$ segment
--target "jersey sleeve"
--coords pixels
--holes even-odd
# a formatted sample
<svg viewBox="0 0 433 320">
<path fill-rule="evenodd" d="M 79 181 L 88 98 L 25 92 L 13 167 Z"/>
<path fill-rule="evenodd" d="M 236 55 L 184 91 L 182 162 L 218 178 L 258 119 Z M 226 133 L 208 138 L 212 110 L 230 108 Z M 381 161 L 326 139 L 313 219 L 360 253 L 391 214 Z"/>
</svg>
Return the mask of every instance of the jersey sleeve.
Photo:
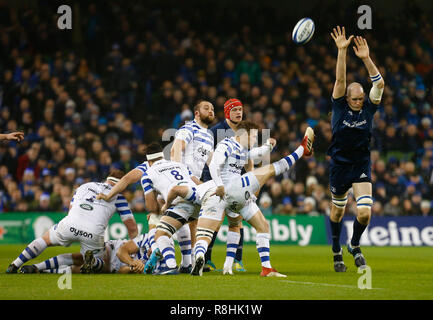
<svg viewBox="0 0 433 320">
<path fill-rule="evenodd" d="M 193 129 L 189 127 L 185 126 L 183 126 L 176 132 L 175 139 L 178 139 L 186 142 L 187 144 L 191 142 L 193 138 Z"/>
<path fill-rule="evenodd" d="M 122 221 L 128 220 L 129 219 L 134 218 L 134 217 L 128 203 L 126 199 L 123 195 L 119 194 L 115 202 L 116 209 L 120 216 Z"/>
<path fill-rule="evenodd" d="M 139 248 L 144 247 L 145 243 L 145 241 L 148 239 L 145 239 L 145 235 L 147 234 L 141 234 L 139 235 L 133 239 L 133 241 L 137 246 Z"/>
<path fill-rule="evenodd" d="M 233 151 L 233 146 L 229 145 L 231 144 L 225 140 L 224 140 L 219 143 L 218 144 L 214 152 L 217 153 L 217 152 L 223 155 L 224 155 L 225 158 L 228 158 Z"/>
<path fill-rule="evenodd" d="M 140 170 L 143 174 L 144 173 L 147 171 L 148 167 L 147 163 L 145 162 L 143 163 L 142 163 L 135 168 L 136 169 Z"/>
<path fill-rule="evenodd" d="M 342 97 L 335 99 L 332 96 L 331 99 L 331 105 L 332 111 L 339 110 L 341 111 L 345 109 L 346 105 L 346 103 L 345 96 L 342 96 Z"/>
<path fill-rule="evenodd" d="M 147 172 L 144 172 L 141 179 L 141 183 L 143 190 L 144 194 L 146 194 L 154 190 L 152 181 L 149 176 Z"/>
<path fill-rule="evenodd" d="M 371 101 L 369 97 L 368 97 L 366 102 L 367 108 L 370 114 L 374 115 L 374 114 L 378 109 L 380 105 L 381 104 L 375 104 Z"/>
</svg>

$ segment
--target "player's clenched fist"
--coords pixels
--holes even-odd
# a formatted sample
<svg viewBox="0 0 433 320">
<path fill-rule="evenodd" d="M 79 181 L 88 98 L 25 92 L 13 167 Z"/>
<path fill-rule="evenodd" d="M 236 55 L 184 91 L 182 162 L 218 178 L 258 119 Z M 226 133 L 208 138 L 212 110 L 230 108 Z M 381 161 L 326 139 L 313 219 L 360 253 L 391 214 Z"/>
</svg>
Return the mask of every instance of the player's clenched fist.
<svg viewBox="0 0 433 320">
<path fill-rule="evenodd" d="M 346 40 L 345 27 L 340 28 L 340 26 L 337 26 L 337 28 L 333 28 L 333 32 L 331 32 L 331 36 L 335 42 L 338 49 L 346 49 L 349 45 L 354 36 L 352 35 L 347 39 Z"/>
</svg>

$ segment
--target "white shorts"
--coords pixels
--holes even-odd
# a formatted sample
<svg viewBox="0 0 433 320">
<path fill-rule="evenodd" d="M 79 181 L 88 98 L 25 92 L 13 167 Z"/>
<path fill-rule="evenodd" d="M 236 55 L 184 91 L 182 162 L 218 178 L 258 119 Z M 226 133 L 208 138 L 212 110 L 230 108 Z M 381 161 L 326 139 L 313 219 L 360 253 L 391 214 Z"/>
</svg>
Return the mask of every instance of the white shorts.
<svg viewBox="0 0 433 320">
<path fill-rule="evenodd" d="M 215 195 L 209 196 L 207 195 L 203 200 L 200 212 L 199 217 L 217 221 L 222 221 L 224 218 L 224 212 L 228 216 L 232 218 L 236 218 L 240 215 L 228 209 L 227 202 L 219 197 Z"/>
<path fill-rule="evenodd" d="M 57 245 L 66 247 L 70 246 L 74 242 L 79 242 L 81 246 L 80 252 L 84 255 L 87 250 L 92 250 L 95 257 L 101 257 L 105 251 L 104 240 L 104 235 L 94 233 L 86 230 L 81 226 L 68 217 L 66 217 L 57 224 L 53 226 L 49 229 L 49 235 L 50 241 L 53 245 Z"/>
<path fill-rule="evenodd" d="M 128 265 L 124 263 L 120 261 L 120 260 L 117 256 L 117 252 L 119 249 L 127 240 L 123 240 L 119 239 L 121 240 L 110 240 L 105 243 L 107 260 L 108 261 L 110 270 L 108 271 L 112 273 L 117 273 L 119 269 L 123 266 L 127 266 Z"/>
<path fill-rule="evenodd" d="M 247 206 L 247 203 L 252 200 L 252 202 L 256 200 L 255 194 L 260 190 L 260 185 L 253 172 L 248 172 L 240 177 L 231 181 L 225 189 L 226 193 L 225 199 L 227 203 L 230 210 L 234 212 L 239 213 L 243 207 Z"/>
<path fill-rule="evenodd" d="M 190 204 L 192 203 L 182 201 L 170 207 L 167 211 L 173 212 L 174 213 L 178 215 L 187 221 L 191 220 L 190 219 L 190 218 L 194 218 L 195 206 L 196 205 Z"/>
</svg>

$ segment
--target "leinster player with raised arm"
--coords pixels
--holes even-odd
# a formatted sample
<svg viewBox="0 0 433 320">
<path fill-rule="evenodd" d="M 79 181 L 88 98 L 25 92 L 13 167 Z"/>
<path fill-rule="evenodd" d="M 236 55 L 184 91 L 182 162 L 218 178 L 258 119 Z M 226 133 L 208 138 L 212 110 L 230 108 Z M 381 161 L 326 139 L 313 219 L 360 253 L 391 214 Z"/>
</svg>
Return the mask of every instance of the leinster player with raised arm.
<svg viewBox="0 0 433 320">
<path fill-rule="evenodd" d="M 334 268 L 336 272 L 346 272 L 346 267 L 343 261 L 342 250 L 340 244 L 340 236 L 343 218 L 347 201 L 348 191 L 352 186 L 357 206 L 357 215 L 353 225 L 353 235 L 347 249 L 353 256 L 357 267 L 367 265 L 359 245 L 361 236 L 369 223 L 371 215 L 371 209 L 373 202 L 372 195 L 370 149 L 370 145 L 373 117 L 380 103 L 384 87 L 384 82 L 377 68 L 369 56 L 369 48 L 365 39 L 359 36 L 355 37 L 352 35 L 346 40 L 345 29 L 338 26 L 331 35 L 335 42 L 338 49 L 338 55 L 336 69 L 336 79 L 332 95 L 332 141 L 327 153 L 331 157 L 330 168 L 330 187 L 332 194 L 332 201 L 330 219 L 330 224 L 332 236 L 332 249 L 334 256 Z M 361 59 L 366 67 L 373 85 L 366 100 L 363 88 L 359 83 L 353 82 L 346 87 L 346 57 L 347 49 L 353 38 L 355 45 L 353 49 L 357 57 Z"/>
</svg>

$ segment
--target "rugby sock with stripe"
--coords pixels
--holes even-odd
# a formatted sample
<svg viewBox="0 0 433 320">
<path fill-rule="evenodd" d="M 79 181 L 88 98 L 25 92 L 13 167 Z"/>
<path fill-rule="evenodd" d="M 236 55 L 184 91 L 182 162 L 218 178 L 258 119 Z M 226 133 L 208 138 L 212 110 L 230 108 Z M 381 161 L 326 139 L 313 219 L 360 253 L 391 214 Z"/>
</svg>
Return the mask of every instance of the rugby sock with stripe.
<svg viewBox="0 0 433 320">
<path fill-rule="evenodd" d="M 39 270 L 52 269 L 57 268 L 60 266 L 68 266 L 73 264 L 72 254 L 70 253 L 65 253 L 67 254 L 62 254 L 48 259 L 35 265 L 38 269 Z"/>
<path fill-rule="evenodd" d="M 21 266 L 29 260 L 33 259 L 41 254 L 47 247 L 47 245 L 45 241 L 40 237 L 31 242 L 22 252 L 17 259 L 14 260 L 13 263 L 16 267 L 20 267 Z"/>
<path fill-rule="evenodd" d="M 356 217 L 355 221 L 354 219 L 353 228 L 353 233 L 351 241 L 351 246 L 354 247 L 359 247 L 360 238 L 367 227 L 367 225 L 364 225 L 359 222 Z"/>
<path fill-rule="evenodd" d="M 332 241 L 332 251 L 335 253 L 339 253 L 341 250 L 340 239 L 340 235 L 342 226 L 342 222 L 333 222 L 330 218 L 329 220 L 331 229 Z"/>
<path fill-rule="evenodd" d="M 200 256 L 204 257 L 206 252 L 208 248 L 208 245 L 206 241 L 202 239 L 201 239 L 197 241 L 194 248 L 195 257 L 197 258 Z"/>
<path fill-rule="evenodd" d="M 191 265 L 191 238 L 190 229 L 188 224 L 184 224 L 177 232 L 177 237 L 179 245 L 181 250 L 182 258 L 181 262 L 181 266 L 186 267 L 190 265 Z"/>
<path fill-rule="evenodd" d="M 94 263 L 92 267 L 92 271 L 97 271 L 95 272 L 101 271 L 104 265 L 104 262 L 102 258 L 95 258 L 95 259 Z"/>
<path fill-rule="evenodd" d="M 213 237 L 209 245 L 208 246 L 207 250 L 205 254 L 205 261 L 208 261 L 212 259 L 212 252 L 213 246 L 217 237 L 218 231 L 215 231 L 213 235 Z"/>
<path fill-rule="evenodd" d="M 158 248 L 156 243 L 154 239 L 156 231 L 156 228 L 152 228 L 154 229 L 149 230 L 148 234 L 149 240 L 149 245 L 151 246 L 151 250 L 153 251 L 157 249 Z"/>
<path fill-rule="evenodd" d="M 52 273 L 61 274 L 68 273 L 72 273 L 72 269 L 71 266 L 59 266 L 58 268 L 54 268 L 42 270 L 39 270 L 43 273 Z"/>
<path fill-rule="evenodd" d="M 304 149 L 303 146 L 299 146 L 293 153 L 276 162 L 272 163 L 273 166 L 275 170 L 275 174 L 276 176 L 281 174 L 289 170 L 295 163 L 298 159 L 302 157 L 304 153 Z"/>
<path fill-rule="evenodd" d="M 158 247 L 164 258 L 166 263 L 169 268 L 175 268 L 176 266 L 175 253 L 174 245 L 173 244 L 168 237 L 169 236 L 160 236 L 156 241 Z"/>
<path fill-rule="evenodd" d="M 257 233 L 256 238 L 256 247 L 260 257 L 262 267 L 269 268 L 271 268 L 270 259 L 270 234 L 268 233 Z"/>
<path fill-rule="evenodd" d="M 235 260 L 238 261 L 242 261 L 243 248 L 244 232 L 244 227 L 240 228 L 240 238 L 238 246 L 236 253 Z"/>
<path fill-rule="evenodd" d="M 227 268 L 232 268 L 235 257 L 239 242 L 240 238 L 240 234 L 236 232 L 230 231 L 229 231 L 227 235 L 227 240 L 226 259 L 224 264 L 224 268 L 229 267 Z"/>
</svg>

